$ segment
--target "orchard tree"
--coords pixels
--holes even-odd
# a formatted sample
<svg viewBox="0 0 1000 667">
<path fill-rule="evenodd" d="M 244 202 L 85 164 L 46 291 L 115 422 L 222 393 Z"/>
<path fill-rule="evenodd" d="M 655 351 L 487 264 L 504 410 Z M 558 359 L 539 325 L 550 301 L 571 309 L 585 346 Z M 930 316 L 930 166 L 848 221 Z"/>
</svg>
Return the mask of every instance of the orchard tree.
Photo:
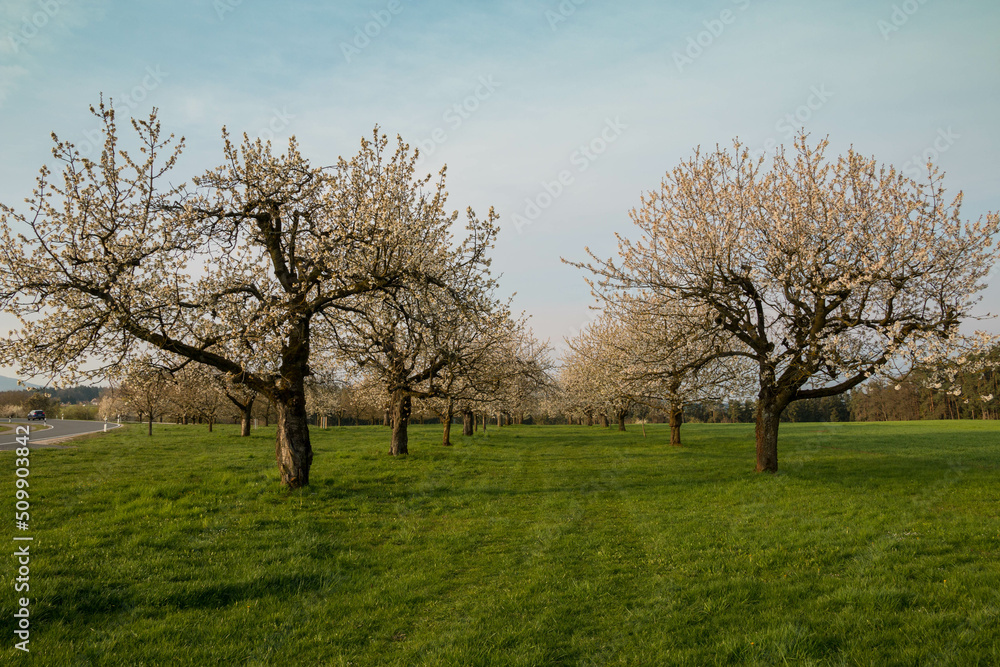
<svg viewBox="0 0 1000 667">
<path fill-rule="evenodd" d="M 623 354 L 619 346 L 623 337 L 629 334 L 624 326 L 602 315 L 575 337 L 566 341 L 570 349 L 563 359 L 560 379 L 573 408 L 583 413 L 587 418 L 587 425 L 592 426 L 595 413 L 606 414 L 609 410 L 617 422 L 619 431 L 626 431 L 625 421 L 627 414 L 636 402 L 637 395 L 644 393 L 641 384 L 634 379 L 639 375 L 632 366 L 635 362 L 634 357 Z"/>
<path fill-rule="evenodd" d="M 429 178 L 415 178 L 415 155 L 401 140 L 395 152 L 387 151 L 387 138 L 376 131 L 351 160 L 340 158 L 333 167 L 314 167 L 301 154 L 293 137 L 284 154 L 274 154 L 269 143 L 247 139 L 235 145 L 223 129 L 224 164 L 193 180 L 193 189 L 167 183 L 184 143 L 163 135 L 155 110 L 146 120 L 132 120 L 138 146 L 130 150 L 119 136 L 114 108 L 103 103 L 92 111 L 102 123 L 105 142 L 99 161 L 84 158 L 72 144 L 54 137 L 53 157 L 63 166 L 61 182 L 44 166 L 25 212 L 1 206 L 0 307 L 21 319 L 21 329 L 0 345 L 2 364 L 19 363 L 25 375 L 60 374 L 65 378 L 104 377 L 147 346 L 215 368 L 266 397 L 277 409 L 276 456 L 282 483 L 293 489 L 308 484 L 312 453 L 307 422 L 305 388 L 313 351 L 324 339 L 328 312 L 350 308 L 357 297 L 399 293 L 412 283 L 424 284 L 437 273 L 441 237 L 453 218 L 444 212 L 444 177 L 428 191 Z M 268 362 L 268 366 L 247 366 L 247 357 Z"/>
<path fill-rule="evenodd" d="M 745 357 L 729 348 L 730 337 L 713 322 L 712 312 L 701 306 L 691 307 L 674 300 L 664 300 L 651 293 L 631 294 L 616 292 L 609 295 L 598 291 L 597 295 L 608 297 L 604 317 L 616 323 L 615 327 L 605 325 L 601 331 L 606 355 L 617 364 L 624 385 L 631 387 L 635 401 L 654 408 L 663 407 L 667 413 L 671 434 L 671 446 L 681 446 L 681 429 L 685 405 L 719 400 L 723 397 L 743 393 L 750 380 Z"/>
<path fill-rule="evenodd" d="M 232 375 L 213 372 L 211 376 L 212 380 L 216 385 L 218 390 L 232 405 L 240 416 L 241 424 L 240 437 L 248 437 L 250 433 L 254 407 L 258 397 L 259 393 L 254 387 L 238 381 Z"/>
<path fill-rule="evenodd" d="M 194 364 L 188 364 L 171 373 L 170 378 L 172 384 L 167 393 L 167 399 L 184 418 L 195 417 L 207 423 L 209 432 L 212 432 L 215 424 L 226 405 L 226 399 L 218 381 L 212 376 L 216 373 L 212 368 Z"/>
<path fill-rule="evenodd" d="M 631 216 L 642 237 L 633 241 L 619 236 L 619 257 L 603 261 L 588 250 L 594 262 L 584 265 L 597 275 L 599 289 L 644 290 L 714 313 L 713 323 L 733 336 L 732 346 L 754 363 L 757 377 L 756 442 L 758 471 L 776 472 L 778 424 L 783 410 L 793 401 L 835 395 L 853 388 L 894 362 L 906 363 L 975 342 L 957 331 L 960 322 L 970 314 L 998 253 L 993 244 L 1000 225 L 995 212 L 971 223 L 960 217 L 961 195 L 947 200 L 940 172 L 928 165 L 928 179 L 921 183 L 852 150 L 833 160 L 826 158 L 827 140 L 811 146 L 802 134 L 791 150 L 780 150 L 769 164 L 737 141 L 733 151 L 700 152 L 665 175 L 659 190 L 649 193 Z"/>
<path fill-rule="evenodd" d="M 349 399 L 352 410 L 358 420 L 363 418 L 370 420 L 373 425 L 379 420 L 383 421 L 384 425 L 388 426 L 389 422 L 387 418 L 391 404 L 391 394 L 389 394 L 383 381 L 374 374 L 365 372 L 355 367 L 349 376 Z"/>
<path fill-rule="evenodd" d="M 117 421 L 125 410 L 126 405 L 119 390 L 112 388 L 102 391 L 100 396 L 98 406 L 98 417 L 104 421 Z"/>
<path fill-rule="evenodd" d="M 470 209 L 467 213 L 466 238 L 455 241 L 449 228 L 457 219 L 457 213 L 441 218 L 442 225 L 424 239 L 424 279 L 406 290 L 359 296 L 348 311 L 329 317 L 329 331 L 346 364 L 352 364 L 365 374 L 379 379 L 390 398 L 392 433 L 389 453 L 395 456 L 408 454 L 408 427 L 413 400 L 446 397 L 449 391 L 446 368 L 458 373 L 480 354 L 485 342 L 497 338 L 509 323 L 509 310 L 492 296 L 496 284 L 489 274 L 490 260 L 487 253 L 492 246 L 497 231 L 495 214 L 491 209 L 486 220 L 479 220 Z"/>
<path fill-rule="evenodd" d="M 463 435 L 472 437 L 475 412 L 506 412 L 516 421 L 523 421 L 523 415 L 529 408 L 537 392 L 552 383 L 547 374 L 551 367 L 548 357 L 549 346 L 536 340 L 523 317 L 515 320 L 504 315 L 482 335 L 473 338 L 471 343 L 456 360 L 445 368 L 440 377 L 442 398 L 428 401 L 444 422 L 443 445 L 450 445 L 450 420 L 457 412 L 463 416 Z"/>
<path fill-rule="evenodd" d="M 116 392 L 124 405 L 136 411 L 140 422 L 145 414 L 148 424 L 148 435 L 152 437 L 152 425 L 157 416 L 162 416 L 170 407 L 169 395 L 174 386 L 170 373 L 164 367 L 162 362 L 148 355 L 144 355 L 132 359 L 120 369 L 120 387 Z"/>
<path fill-rule="evenodd" d="M 547 341 L 539 341 L 530 329 L 523 326 L 511 330 L 507 344 L 502 350 L 505 356 L 505 362 L 499 367 L 502 373 L 499 379 L 501 388 L 497 393 L 503 397 L 506 409 L 511 415 L 515 423 L 522 423 L 526 414 L 537 409 L 539 402 L 545 394 L 553 389 L 555 383 L 552 373 L 555 366 L 551 356 L 552 349 Z"/>
<path fill-rule="evenodd" d="M 322 427 L 328 427 L 327 418 L 338 410 L 342 390 L 338 381 L 334 377 L 324 374 L 317 374 L 311 378 L 306 387 L 307 409 L 309 414 L 317 415 L 317 424 Z"/>
</svg>

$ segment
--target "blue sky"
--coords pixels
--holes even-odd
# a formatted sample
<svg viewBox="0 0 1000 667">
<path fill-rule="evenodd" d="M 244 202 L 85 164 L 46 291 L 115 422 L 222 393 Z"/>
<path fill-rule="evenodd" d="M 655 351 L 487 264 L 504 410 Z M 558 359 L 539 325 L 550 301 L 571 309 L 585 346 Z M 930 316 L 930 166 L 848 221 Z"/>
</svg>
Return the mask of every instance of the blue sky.
<svg viewBox="0 0 1000 667">
<path fill-rule="evenodd" d="M 156 105 L 165 128 L 188 139 L 180 171 L 186 177 L 216 165 L 221 156 L 220 127 L 285 142 L 293 133 L 316 164 L 332 164 L 338 155 L 351 155 L 375 124 L 425 148 L 428 172 L 447 162 L 452 207 L 497 208 L 503 229 L 494 257 L 504 291 L 518 293 L 514 305 L 530 313 L 536 333 L 557 343 L 590 320 L 588 291 L 578 271 L 559 263 L 559 257 L 582 259 L 585 244 L 604 254 L 614 253 L 614 232 L 631 233 L 628 210 L 694 147 L 729 143 L 735 136 L 761 149 L 786 140 L 793 127 L 803 126 L 816 137 L 828 135 L 837 153 L 850 145 L 898 166 L 934 155 L 953 191 L 964 190 L 966 218 L 1000 208 L 1000 39 L 1000 4 L 992 0 L 925 0 L 818 3 L 754 0 L 610 3 L 593 0 L 519 0 L 507 2 L 417 2 L 410 0 L 266 3 L 250 0 L 119 1 L 115 0 L 4 0 L 0 14 L 0 200 L 11 204 L 28 196 L 38 167 L 49 159 L 50 131 L 86 147 L 96 123 L 86 110 L 102 92 L 115 98 L 118 109 L 144 116 Z M 995 283 L 983 305 L 1000 310 L 1000 289 Z"/>
</svg>

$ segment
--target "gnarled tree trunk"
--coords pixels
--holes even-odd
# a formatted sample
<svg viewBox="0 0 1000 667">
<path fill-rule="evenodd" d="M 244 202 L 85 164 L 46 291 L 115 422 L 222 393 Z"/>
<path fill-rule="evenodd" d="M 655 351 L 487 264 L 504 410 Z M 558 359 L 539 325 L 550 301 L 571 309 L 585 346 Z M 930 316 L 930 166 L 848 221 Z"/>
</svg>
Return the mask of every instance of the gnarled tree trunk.
<svg viewBox="0 0 1000 667">
<path fill-rule="evenodd" d="M 241 409 L 241 437 L 247 437 L 250 435 L 252 418 L 252 414 L 254 399 L 250 399 Z"/>
<path fill-rule="evenodd" d="M 277 409 L 277 423 L 276 456 L 282 483 L 292 489 L 303 487 L 309 484 L 309 472 L 313 456 L 308 427 L 304 386 L 301 382 L 276 396 L 274 402 Z"/>
<path fill-rule="evenodd" d="M 474 428 L 473 424 L 474 416 L 473 412 L 469 410 L 464 410 L 462 414 L 463 416 L 463 436 L 473 436 L 474 432 Z"/>
<path fill-rule="evenodd" d="M 778 430 L 781 411 L 774 402 L 768 403 L 759 400 L 755 416 L 756 458 L 756 472 L 776 472 L 778 468 L 777 447 Z"/>
<path fill-rule="evenodd" d="M 394 456 L 408 454 L 408 421 L 410 416 L 412 399 L 410 395 L 403 390 L 397 390 L 393 393 L 392 402 L 392 433 L 390 454 Z"/>
<path fill-rule="evenodd" d="M 618 431 L 626 431 L 625 419 L 626 417 L 626 411 L 623 410 L 616 412 L 616 416 L 618 424 Z"/>
<path fill-rule="evenodd" d="M 756 456 L 756 472 L 776 472 L 778 468 L 777 445 L 779 423 L 781 414 L 790 402 L 790 396 L 780 394 L 770 387 L 764 386 L 759 392 L 755 418 Z"/>
<path fill-rule="evenodd" d="M 670 444 L 674 446 L 681 446 L 681 428 L 683 421 L 683 406 L 678 402 L 671 402 L 669 409 L 670 439 Z"/>
</svg>

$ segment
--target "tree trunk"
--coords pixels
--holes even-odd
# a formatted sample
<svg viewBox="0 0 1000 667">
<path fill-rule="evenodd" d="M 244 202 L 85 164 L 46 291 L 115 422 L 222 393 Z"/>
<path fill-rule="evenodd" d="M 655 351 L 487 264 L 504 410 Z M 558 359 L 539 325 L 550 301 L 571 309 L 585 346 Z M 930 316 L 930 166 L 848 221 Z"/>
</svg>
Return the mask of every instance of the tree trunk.
<svg viewBox="0 0 1000 667">
<path fill-rule="evenodd" d="M 214 418 L 209 418 L 208 423 L 208 430 L 210 433 L 213 432 L 214 420 Z"/>
<path fill-rule="evenodd" d="M 443 446 L 451 446 L 450 438 L 451 424 L 453 417 L 453 401 L 449 398 L 444 416 L 443 435 Z"/>
<path fill-rule="evenodd" d="M 681 446 L 681 426 L 683 422 L 683 406 L 679 403 L 672 402 L 669 407 L 670 443 L 673 446 Z"/>
<path fill-rule="evenodd" d="M 473 436 L 474 433 L 473 428 L 473 423 L 474 415 L 471 410 L 466 410 L 462 412 L 463 418 L 463 436 Z"/>
<path fill-rule="evenodd" d="M 600 415 L 600 420 L 602 425 L 606 428 L 610 428 L 610 421 L 606 412 L 602 412 Z"/>
<path fill-rule="evenodd" d="M 246 404 L 241 411 L 241 437 L 247 437 L 250 435 L 253 404 L 253 400 L 252 400 Z"/>
<path fill-rule="evenodd" d="M 275 401 L 277 409 L 277 423 L 276 456 L 282 483 L 292 489 L 303 487 L 309 484 L 309 471 L 313 457 L 308 426 L 304 387 L 301 383 L 298 387 L 286 392 Z"/>
<path fill-rule="evenodd" d="M 756 426 L 755 430 L 756 442 L 756 472 L 777 472 L 778 467 L 777 450 L 777 444 L 779 421 L 783 407 L 772 397 L 766 396 L 762 389 L 755 416 Z"/>
<path fill-rule="evenodd" d="M 390 454 L 395 456 L 408 454 L 408 422 L 411 410 L 411 396 L 403 390 L 397 390 L 393 393 L 392 404 L 392 433 Z"/>
<path fill-rule="evenodd" d="M 626 431 L 625 419 L 626 415 L 626 411 L 620 411 L 616 413 L 616 417 L 618 422 L 618 430 L 622 432 Z"/>
<path fill-rule="evenodd" d="M 592 427 L 594 424 L 593 413 L 592 411 L 588 411 L 584 414 L 586 414 L 587 423 L 585 424 L 589 427 Z M 623 430 L 625 429 L 620 429 Z"/>
<path fill-rule="evenodd" d="M 392 414 L 392 408 L 385 409 L 384 415 L 383 426 L 391 426 L 393 417 Z"/>
<path fill-rule="evenodd" d="M 154 417 L 152 412 L 149 413 L 148 424 L 148 435 L 151 436 L 153 435 L 152 429 L 153 421 Z"/>
</svg>

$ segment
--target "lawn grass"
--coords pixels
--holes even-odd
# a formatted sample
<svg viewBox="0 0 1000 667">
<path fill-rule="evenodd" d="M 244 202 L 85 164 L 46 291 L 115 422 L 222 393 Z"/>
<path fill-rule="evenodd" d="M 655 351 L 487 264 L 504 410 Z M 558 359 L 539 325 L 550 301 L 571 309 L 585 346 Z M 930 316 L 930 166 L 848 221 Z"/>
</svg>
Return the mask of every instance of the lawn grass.
<svg viewBox="0 0 1000 667">
<path fill-rule="evenodd" d="M 76 449 L 32 451 L 31 654 L 13 649 L 14 558 L 5 565 L 0 661 L 10 664 L 65 665 L 937 665 L 1000 665 L 1000 424 L 967 421 L 882 424 L 782 424 L 777 476 L 753 474 L 753 425 L 684 425 L 684 448 L 670 448 L 668 428 L 650 425 L 645 440 L 637 426 L 624 433 L 598 427 L 496 427 L 443 449 L 438 426 L 412 427 L 409 458 L 388 457 L 389 432 L 380 426 L 313 429 L 312 486 L 292 493 L 280 488 L 273 452 L 273 427 L 241 439 L 234 427 L 157 426 L 151 440 L 139 425 L 78 441 Z M 0 453 L 3 515 L 13 518 L 14 452 Z"/>
</svg>

